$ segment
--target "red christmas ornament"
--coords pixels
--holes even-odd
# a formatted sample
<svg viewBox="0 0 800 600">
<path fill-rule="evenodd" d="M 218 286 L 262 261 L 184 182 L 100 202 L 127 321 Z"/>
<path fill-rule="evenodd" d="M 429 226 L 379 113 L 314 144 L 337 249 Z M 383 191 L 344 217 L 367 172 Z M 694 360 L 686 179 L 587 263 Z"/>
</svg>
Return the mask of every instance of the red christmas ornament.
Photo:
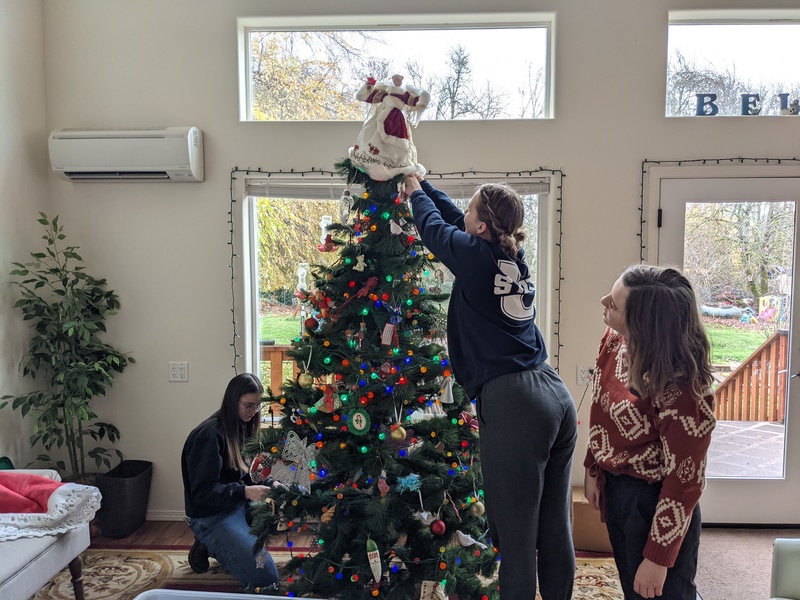
<svg viewBox="0 0 800 600">
<path fill-rule="evenodd" d="M 324 243 L 318 244 L 317 248 L 321 252 L 331 252 L 339 248 L 333 242 L 331 234 L 327 234 Z"/>
<path fill-rule="evenodd" d="M 439 519 L 435 519 L 437 520 L 432 521 L 429 527 L 433 535 L 440 537 L 446 532 L 446 526 L 444 522 Z"/>
<path fill-rule="evenodd" d="M 305 329 L 311 332 L 315 331 L 319 327 L 319 323 L 317 319 L 313 317 L 309 317 L 304 322 Z"/>
</svg>

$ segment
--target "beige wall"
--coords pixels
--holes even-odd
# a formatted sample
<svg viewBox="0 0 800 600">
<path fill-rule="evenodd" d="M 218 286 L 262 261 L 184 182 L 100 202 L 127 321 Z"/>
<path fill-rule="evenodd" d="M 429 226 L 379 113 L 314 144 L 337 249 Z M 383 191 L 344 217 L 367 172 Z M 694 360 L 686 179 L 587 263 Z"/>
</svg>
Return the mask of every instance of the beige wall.
<svg viewBox="0 0 800 600">
<path fill-rule="evenodd" d="M 38 236 L 36 219 L 39 211 L 48 212 L 52 206 L 48 193 L 44 65 L 42 23 L 42 3 L 38 0 L 0 0 L 0 100 L 0 232 L 0 395 L 22 393 L 30 389 L 31 382 L 21 380 L 18 365 L 29 337 L 29 327 L 22 323 L 14 306 L 14 292 L 7 283 L 12 261 L 26 262 Z M 23 420 L 19 413 L 7 409 L 0 412 L 0 456 L 11 456 L 16 466 L 26 465 L 36 456 L 28 441 L 32 427 L 30 420 Z"/>
<path fill-rule="evenodd" d="M 228 226 L 230 168 L 234 166 L 273 170 L 332 166 L 354 141 L 359 127 L 351 123 L 239 123 L 238 110 L 236 17 L 265 15 L 390 14 L 398 5 L 364 0 L 343 1 L 167 0 L 43 0 L 44 73 L 42 77 L 38 4 L 0 0 L 22 24 L 22 33 L 5 19 L 1 31 L 26 40 L 15 43 L 2 35 L 3 67 L 12 73 L 13 94 L 4 80 L 0 123 L 20 131 L 0 142 L 0 178 L 15 174 L 12 159 L 24 162 L 25 184 L 3 185 L 0 255 L 4 264 L 37 237 L 31 227 L 12 229 L 6 215 L 29 216 L 49 201 L 96 274 L 107 278 L 122 300 L 121 314 L 109 320 L 109 341 L 138 359 L 98 407 L 98 412 L 121 428 L 125 455 L 155 462 L 150 517 L 179 518 L 183 511 L 178 454 L 188 431 L 216 408 L 232 371 Z M 731 156 L 796 156 L 800 137 L 800 119 L 760 118 L 667 119 L 663 117 L 667 10 L 692 8 L 695 2 L 607 0 L 602 2 L 518 0 L 475 1 L 408 0 L 401 6 L 403 14 L 448 12 L 456 5 L 462 12 L 536 10 L 557 12 L 557 51 L 555 119 L 544 121 L 423 123 L 414 134 L 421 161 L 431 170 L 523 170 L 544 166 L 565 171 L 561 371 L 577 399 L 583 390 L 575 385 L 575 364 L 592 364 L 602 327 L 598 300 L 623 267 L 639 260 L 639 206 L 641 161 Z M 52 178 L 46 164 L 46 132 L 61 127 L 144 127 L 194 124 L 205 132 L 207 180 L 201 184 L 73 184 Z M 2 389 L 23 387 L 14 370 L 22 348 L 5 340 L 0 371 Z M 190 382 L 168 383 L 167 362 L 189 360 Z M 0 336 L 20 327 L 9 315 L 9 293 L 0 291 Z M 708 0 L 703 8 L 747 7 L 743 2 Z M 579 463 L 585 442 L 588 405 L 582 407 Z M 26 57 L 4 57 L 20 47 L 31 48 L 31 38 L 38 41 Z M 798 2 L 774 0 L 758 7 L 798 7 Z M 42 123 L 42 91 L 46 92 L 46 119 Z M 3 411 L 3 427 L 14 417 Z"/>
</svg>

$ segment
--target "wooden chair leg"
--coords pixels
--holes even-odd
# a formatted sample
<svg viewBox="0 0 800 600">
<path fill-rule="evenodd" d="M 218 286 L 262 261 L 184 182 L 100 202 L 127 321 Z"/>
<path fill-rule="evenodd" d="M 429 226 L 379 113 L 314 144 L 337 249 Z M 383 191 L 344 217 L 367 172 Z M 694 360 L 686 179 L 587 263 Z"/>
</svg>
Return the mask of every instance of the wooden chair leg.
<svg viewBox="0 0 800 600">
<path fill-rule="evenodd" d="M 82 561 L 80 555 L 70 562 L 68 566 L 72 577 L 71 580 L 73 586 L 75 598 L 77 600 L 84 600 L 84 589 L 82 569 Z"/>
</svg>

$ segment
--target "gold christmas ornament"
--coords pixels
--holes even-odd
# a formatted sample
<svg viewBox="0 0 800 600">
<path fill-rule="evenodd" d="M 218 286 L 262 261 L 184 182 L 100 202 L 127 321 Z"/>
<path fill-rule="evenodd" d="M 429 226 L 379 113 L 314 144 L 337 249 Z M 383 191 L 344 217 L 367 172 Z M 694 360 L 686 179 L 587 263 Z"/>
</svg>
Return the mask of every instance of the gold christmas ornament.
<svg viewBox="0 0 800 600">
<path fill-rule="evenodd" d="M 477 502 L 472 503 L 470 507 L 470 511 L 474 516 L 478 517 L 482 516 L 485 512 L 485 507 L 483 503 L 479 501 L 475 501 Z"/>
<path fill-rule="evenodd" d="M 308 373 L 303 372 L 299 374 L 298 379 L 298 385 L 303 388 L 309 388 L 313 384 L 313 380 L 312 376 Z"/>
<path fill-rule="evenodd" d="M 405 429 L 401 426 L 399 426 L 393 430 L 390 435 L 393 440 L 397 441 L 401 441 L 405 440 L 407 433 Z"/>
</svg>

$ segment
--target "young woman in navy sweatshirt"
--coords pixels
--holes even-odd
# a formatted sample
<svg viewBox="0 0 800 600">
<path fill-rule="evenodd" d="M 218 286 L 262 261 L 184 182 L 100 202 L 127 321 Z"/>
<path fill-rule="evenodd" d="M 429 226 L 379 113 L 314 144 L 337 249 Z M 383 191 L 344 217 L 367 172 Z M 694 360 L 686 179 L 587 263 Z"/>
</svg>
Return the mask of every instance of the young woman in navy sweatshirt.
<svg viewBox="0 0 800 600">
<path fill-rule="evenodd" d="M 181 460 L 186 515 L 196 540 L 189 553 L 189 565 L 196 572 L 205 572 L 209 567 L 209 555 L 238 579 L 245 591 L 266 593 L 277 589 L 278 573 L 273 560 L 266 552 L 259 556 L 258 564 L 253 550 L 256 540 L 247 521 L 246 512 L 249 502 L 263 500 L 271 489 L 263 485 L 252 485 L 242 453 L 245 442 L 258 434 L 260 423 L 260 410 L 264 390 L 260 381 L 254 374 L 244 373 L 235 376 L 227 386 L 220 409 L 194 429 L 189 435 L 184 445 Z"/>
<path fill-rule="evenodd" d="M 424 244 L 455 276 L 448 312 L 448 350 L 455 377 L 470 397 L 475 398 L 481 438 L 480 454 L 487 518 L 492 542 L 500 551 L 499 583 L 501 600 L 531 600 L 536 594 L 537 573 L 542 600 L 567 600 L 572 596 L 575 562 L 570 523 L 571 465 L 577 438 L 577 418 L 573 400 L 559 375 L 546 363 L 547 353 L 542 336 L 535 323 L 534 288 L 522 248 L 524 208 L 519 194 L 504 184 L 485 184 L 479 187 L 464 214 L 445 194 L 414 175 L 405 179 L 405 193 L 409 196 L 415 223 Z"/>
</svg>

